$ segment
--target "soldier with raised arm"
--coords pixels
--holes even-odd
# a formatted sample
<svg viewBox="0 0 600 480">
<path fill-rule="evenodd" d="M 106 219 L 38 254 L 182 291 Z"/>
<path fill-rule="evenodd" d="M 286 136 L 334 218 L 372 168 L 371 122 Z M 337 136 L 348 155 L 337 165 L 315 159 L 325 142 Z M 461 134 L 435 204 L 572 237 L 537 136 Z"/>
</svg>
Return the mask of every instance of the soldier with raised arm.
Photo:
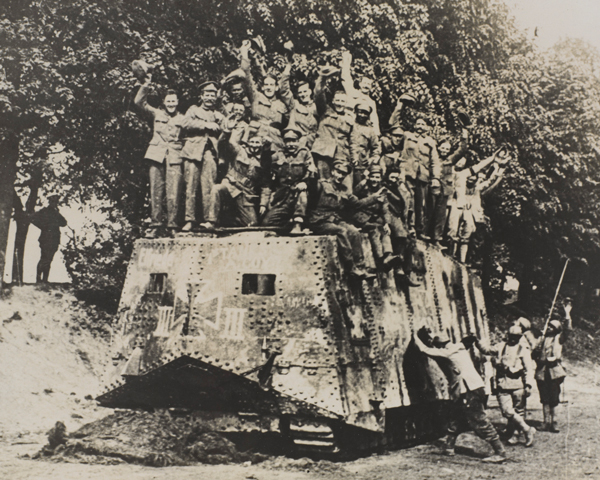
<svg viewBox="0 0 600 480">
<path fill-rule="evenodd" d="M 490 421 L 485 410 L 485 385 L 474 365 L 469 351 L 475 340 L 473 336 L 468 336 L 458 343 L 451 343 L 446 333 L 441 333 L 433 342 L 434 348 L 426 346 L 418 335 L 413 334 L 414 343 L 420 351 L 433 358 L 437 359 L 443 372 L 447 377 L 451 399 L 456 407 L 455 416 L 451 421 L 446 441 L 446 454 L 454 456 L 454 448 L 457 438 L 464 423 L 474 430 L 478 436 L 489 443 L 495 451 L 495 455 L 484 458 L 483 462 L 494 463 L 503 463 L 506 459 L 506 452 L 495 428 Z"/>
<path fill-rule="evenodd" d="M 348 51 L 344 51 L 342 54 L 341 78 L 343 87 L 348 96 L 348 103 L 347 107 L 352 115 L 355 113 L 356 106 L 360 103 L 368 107 L 369 113 L 368 117 L 376 135 L 378 136 L 381 134 L 376 102 L 370 96 L 373 84 L 373 79 L 365 75 L 360 76 L 357 81 L 358 85 L 358 90 L 355 86 L 355 83 L 352 77 L 351 72 L 352 54 Z"/>
<path fill-rule="evenodd" d="M 302 136 L 300 142 L 300 146 L 311 149 L 315 139 L 318 125 L 318 110 L 313 98 L 313 92 L 310 84 L 307 78 L 303 77 L 298 79 L 296 87 L 296 95 L 293 94 L 290 82 L 290 77 L 292 69 L 292 64 L 289 60 L 281 75 L 279 89 L 281 98 L 289 110 L 289 119 L 288 128 L 301 132 Z M 293 45 L 287 45 L 291 48 Z"/>
<path fill-rule="evenodd" d="M 565 316 L 564 326 L 559 320 L 553 320 L 549 322 L 545 334 L 537 340 L 533 355 L 537 364 L 535 377 L 539 392 L 540 401 L 543 407 L 543 430 L 555 433 L 559 432 L 556 420 L 556 408 L 559 403 L 562 384 L 566 376 L 566 372 L 562 364 L 562 353 L 563 347 L 572 332 L 572 319 L 570 313 L 572 308 L 571 301 L 567 298 L 563 305 Z"/>
<path fill-rule="evenodd" d="M 451 154 L 452 146 L 449 140 L 444 141 L 438 146 L 438 150 L 441 162 L 441 190 L 439 195 L 435 196 L 430 196 L 430 209 L 429 224 L 426 233 L 430 236 L 432 243 L 436 246 L 440 248 L 448 213 L 448 203 L 454 194 L 455 190 L 454 183 L 454 165 L 462 158 L 466 151 L 468 146 L 469 134 L 467 130 L 463 128 L 458 146 Z"/>
<path fill-rule="evenodd" d="M 335 91 L 330 105 L 327 101 L 324 89 L 325 78 L 335 74 L 339 71 L 329 66 L 320 67 L 319 77 L 315 89 L 315 99 L 319 112 L 323 112 L 319 122 L 315 141 L 312 148 L 312 153 L 316 163 L 320 178 L 326 180 L 331 178 L 334 163 L 344 162 L 348 164 L 348 168 L 351 172 L 352 148 L 351 137 L 354 121 L 347 113 L 346 107 L 347 103 L 347 94 L 342 90 Z M 350 193 L 352 188 L 352 177 L 348 177 L 343 180 Z"/>
<path fill-rule="evenodd" d="M 166 226 L 172 235 L 179 228 L 177 221 L 183 182 L 181 153 L 183 145 L 181 138 L 181 131 L 184 116 L 177 111 L 178 101 L 177 93 L 173 90 L 167 90 L 160 108 L 152 107 L 147 100 L 151 83 L 151 74 L 147 74 L 134 100 L 135 105 L 153 121 L 153 136 L 144 157 L 149 161 L 149 172 L 151 211 L 151 225 L 145 236 L 149 238 L 155 238 L 160 234 L 159 230 L 165 226 L 164 202 L 166 196 Z"/>
<path fill-rule="evenodd" d="M 266 74 L 259 88 L 252 76 L 251 67 L 250 51 L 252 46 L 250 40 L 245 40 L 240 48 L 241 58 L 240 66 L 244 73 L 250 88 L 248 94 L 251 105 L 251 119 L 248 131 L 248 137 L 243 140 L 247 141 L 250 136 L 258 135 L 268 141 L 274 151 L 283 148 L 283 140 L 281 135 L 281 131 L 286 125 L 288 120 L 287 116 L 288 110 L 285 104 L 277 98 L 278 86 L 278 80 L 273 74 L 269 73 Z"/>
</svg>

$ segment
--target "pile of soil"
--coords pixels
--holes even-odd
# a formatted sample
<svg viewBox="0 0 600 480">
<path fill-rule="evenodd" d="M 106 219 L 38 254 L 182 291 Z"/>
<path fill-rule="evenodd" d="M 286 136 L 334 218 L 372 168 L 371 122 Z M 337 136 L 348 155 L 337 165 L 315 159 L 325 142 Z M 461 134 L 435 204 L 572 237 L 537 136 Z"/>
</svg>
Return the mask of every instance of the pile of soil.
<svg viewBox="0 0 600 480">
<path fill-rule="evenodd" d="M 245 463 L 259 463 L 269 457 L 260 453 L 239 451 L 233 442 L 218 433 L 207 431 L 200 422 L 194 422 L 184 417 L 173 417 L 167 412 L 119 411 L 99 420 L 89 423 L 70 435 L 62 435 L 62 428 L 59 424 L 48 433 L 49 443 L 32 458 L 71 462 L 106 464 L 130 463 L 158 467 L 177 465 Z"/>
</svg>

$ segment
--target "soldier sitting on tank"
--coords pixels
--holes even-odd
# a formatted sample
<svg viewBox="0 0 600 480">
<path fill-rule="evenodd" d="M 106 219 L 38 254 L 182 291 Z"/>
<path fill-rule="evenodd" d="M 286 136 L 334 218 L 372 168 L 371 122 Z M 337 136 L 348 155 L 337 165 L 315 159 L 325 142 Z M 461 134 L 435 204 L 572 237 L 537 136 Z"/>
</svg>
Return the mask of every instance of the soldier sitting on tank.
<svg viewBox="0 0 600 480">
<path fill-rule="evenodd" d="M 390 225 L 392 221 L 386 194 L 384 194 L 384 200 L 366 205 L 354 211 L 352 215 L 352 223 L 368 234 L 373 254 L 377 263 L 382 267 L 384 271 L 389 271 L 395 266 L 400 266 L 400 258 L 393 254 L 393 249 L 390 234 L 391 234 Z M 363 199 L 380 191 L 382 187 L 382 168 L 377 164 L 372 164 L 368 170 L 368 177 L 355 186 L 354 193 L 358 199 Z"/>
<path fill-rule="evenodd" d="M 394 253 L 400 257 L 402 261 L 400 266 L 395 267 L 395 273 L 396 277 L 402 279 L 409 286 L 419 286 L 418 282 L 412 278 L 414 251 L 416 247 L 415 234 L 411 224 L 412 214 L 411 195 L 404 183 L 404 178 L 401 171 L 395 167 L 391 167 L 387 172 L 384 184 L 386 191 L 387 202 L 389 214 L 389 219 L 388 223 L 390 228 L 391 240 Z"/>
<path fill-rule="evenodd" d="M 357 228 L 343 220 L 344 216 L 365 206 L 384 201 L 384 188 L 359 200 L 355 195 L 350 194 L 343 182 L 351 170 L 347 161 L 336 161 L 331 172 L 331 179 L 327 180 L 321 179 L 318 183 L 316 196 L 315 207 L 309 215 L 309 224 L 312 231 L 319 235 L 336 235 L 340 257 L 350 275 L 359 278 L 374 278 L 374 274 L 365 270 L 364 258 L 361 234 Z"/>
<path fill-rule="evenodd" d="M 250 56 L 251 48 L 251 42 L 246 39 L 240 49 L 241 55 L 241 68 L 245 73 L 249 86 L 249 98 L 251 102 L 251 121 L 249 127 L 249 136 L 257 134 L 269 141 L 272 147 L 275 151 L 283 148 L 283 140 L 281 134 L 281 129 L 287 124 L 288 118 L 288 110 L 285 104 L 277 98 L 278 86 L 278 81 L 274 74 L 270 73 L 266 74 L 259 90 L 252 77 Z"/>
<path fill-rule="evenodd" d="M 314 191 L 316 185 L 317 171 L 311 154 L 308 149 L 299 145 L 302 133 L 297 130 L 289 128 L 284 131 L 284 150 L 275 153 L 272 158 L 270 188 L 263 188 L 263 195 L 267 198 L 261 204 L 269 204 L 261 225 L 284 227 L 292 223 L 291 235 L 302 235 L 302 228 L 305 219 L 308 199 L 308 189 Z"/>
<path fill-rule="evenodd" d="M 211 194 L 211 200 L 207 222 L 202 223 L 201 228 L 212 229 L 216 226 L 239 227 L 256 226 L 258 222 L 257 211 L 261 197 L 261 190 L 265 182 L 265 167 L 267 163 L 264 150 L 269 148 L 260 135 L 253 135 L 246 144 L 241 145 L 231 140 L 231 129 L 237 124 L 233 113 L 225 123 L 225 127 L 219 139 L 218 147 L 220 155 L 228 163 L 228 171 L 221 184 L 214 185 Z M 230 214 L 225 219 L 223 213 L 224 207 L 227 207 Z"/>
</svg>

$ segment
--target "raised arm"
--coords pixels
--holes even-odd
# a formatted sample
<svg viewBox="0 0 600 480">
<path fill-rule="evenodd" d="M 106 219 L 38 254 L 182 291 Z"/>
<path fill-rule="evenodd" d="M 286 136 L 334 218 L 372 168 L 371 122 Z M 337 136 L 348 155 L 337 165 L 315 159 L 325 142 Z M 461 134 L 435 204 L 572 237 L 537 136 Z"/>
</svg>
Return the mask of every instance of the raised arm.
<svg viewBox="0 0 600 480">
<path fill-rule="evenodd" d="M 342 60 L 340 76 L 341 76 L 342 85 L 348 97 L 355 97 L 356 91 L 351 73 L 351 69 L 352 55 L 349 51 L 342 51 Z"/>
<path fill-rule="evenodd" d="M 157 109 L 153 107 L 148 104 L 147 99 L 150 89 L 151 77 L 150 73 L 146 78 L 144 82 L 140 87 L 138 91 L 134 100 L 134 104 L 143 112 L 153 117 L 154 118 L 156 114 Z"/>
<path fill-rule="evenodd" d="M 314 94 L 315 96 L 315 104 L 317 108 L 317 112 L 320 119 L 327 110 L 327 101 L 324 88 L 325 78 L 324 76 L 320 74 L 315 84 Z"/>
<path fill-rule="evenodd" d="M 426 346 L 418 336 L 413 334 L 413 339 L 418 349 L 423 353 L 431 357 L 438 358 L 448 358 L 450 353 L 447 348 L 434 348 Z"/>
<path fill-rule="evenodd" d="M 281 75 L 280 80 L 279 87 L 279 91 L 281 99 L 290 111 L 293 107 L 294 97 L 291 90 L 290 83 L 290 79 L 292 64 L 288 62 Z"/>
<path fill-rule="evenodd" d="M 251 104 L 253 104 L 254 99 L 258 90 L 252 76 L 250 59 L 249 52 L 251 45 L 249 40 L 245 40 L 240 48 L 240 67 L 244 72 L 246 76 L 247 87 L 248 85 L 247 92 L 248 98 Z"/>
<path fill-rule="evenodd" d="M 466 151 L 468 146 L 469 136 L 468 130 L 462 129 L 461 135 L 458 148 L 454 152 L 448 156 L 447 161 L 452 165 L 454 165 L 462 158 Z"/>
</svg>

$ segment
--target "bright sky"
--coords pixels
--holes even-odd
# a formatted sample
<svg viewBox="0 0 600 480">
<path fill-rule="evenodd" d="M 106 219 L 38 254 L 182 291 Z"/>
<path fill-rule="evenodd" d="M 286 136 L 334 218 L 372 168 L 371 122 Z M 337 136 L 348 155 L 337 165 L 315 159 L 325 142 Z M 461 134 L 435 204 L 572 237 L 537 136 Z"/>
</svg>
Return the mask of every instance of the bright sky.
<svg viewBox="0 0 600 480">
<path fill-rule="evenodd" d="M 600 50 L 600 0 L 505 0 L 506 4 L 511 8 L 519 26 L 528 30 L 532 38 L 537 27 L 536 42 L 543 51 L 555 44 L 559 39 L 567 37 L 580 38 L 590 43 Z"/>
</svg>

